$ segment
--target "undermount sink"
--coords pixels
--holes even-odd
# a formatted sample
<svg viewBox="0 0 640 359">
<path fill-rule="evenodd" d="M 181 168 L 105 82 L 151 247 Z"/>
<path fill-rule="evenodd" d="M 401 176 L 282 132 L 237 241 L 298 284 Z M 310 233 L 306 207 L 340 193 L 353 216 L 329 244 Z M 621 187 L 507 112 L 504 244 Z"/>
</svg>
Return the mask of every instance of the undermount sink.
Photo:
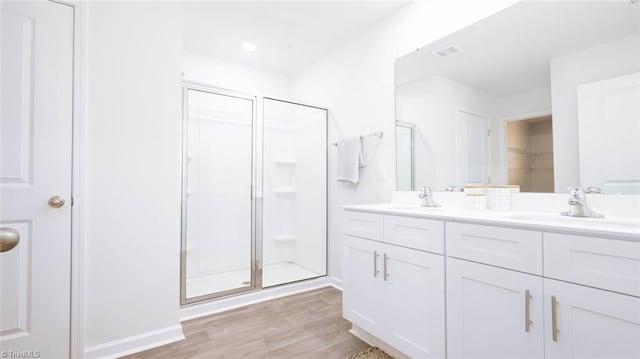
<svg viewBox="0 0 640 359">
<path fill-rule="evenodd" d="M 634 220 L 605 218 L 585 217 L 573 217 L 560 215 L 528 213 L 515 213 L 511 214 L 505 214 L 505 218 L 519 220 L 525 220 L 566 223 L 579 224 L 590 226 L 612 226 L 631 229 L 640 229 L 640 221 Z"/>
</svg>

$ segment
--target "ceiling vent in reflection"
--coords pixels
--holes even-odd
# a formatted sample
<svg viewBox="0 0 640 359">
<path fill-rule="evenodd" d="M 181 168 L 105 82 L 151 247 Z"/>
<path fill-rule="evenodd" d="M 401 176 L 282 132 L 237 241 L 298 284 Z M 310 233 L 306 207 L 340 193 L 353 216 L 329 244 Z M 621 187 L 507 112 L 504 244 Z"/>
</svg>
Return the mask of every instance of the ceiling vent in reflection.
<svg viewBox="0 0 640 359">
<path fill-rule="evenodd" d="M 432 52 L 433 55 L 440 58 L 446 58 L 462 51 L 462 49 L 456 45 L 451 44 Z"/>
</svg>

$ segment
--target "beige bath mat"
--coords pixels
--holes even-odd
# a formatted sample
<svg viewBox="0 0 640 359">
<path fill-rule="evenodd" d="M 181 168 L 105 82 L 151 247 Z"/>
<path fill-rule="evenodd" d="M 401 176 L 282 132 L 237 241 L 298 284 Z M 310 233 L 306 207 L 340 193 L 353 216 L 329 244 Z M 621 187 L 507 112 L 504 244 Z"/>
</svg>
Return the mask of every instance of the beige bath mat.
<svg viewBox="0 0 640 359">
<path fill-rule="evenodd" d="M 347 359 L 393 359 L 393 357 L 392 357 L 383 351 L 377 348 L 372 347 L 364 351 L 354 355 L 351 356 Z"/>
</svg>

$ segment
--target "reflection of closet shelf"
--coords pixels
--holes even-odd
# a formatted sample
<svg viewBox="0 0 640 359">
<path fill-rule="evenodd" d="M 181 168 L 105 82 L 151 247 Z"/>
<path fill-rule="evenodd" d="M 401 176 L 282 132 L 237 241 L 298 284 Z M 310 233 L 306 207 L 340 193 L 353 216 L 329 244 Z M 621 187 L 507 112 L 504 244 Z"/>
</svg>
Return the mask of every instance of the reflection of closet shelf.
<svg viewBox="0 0 640 359">
<path fill-rule="evenodd" d="M 292 159 L 274 159 L 273 162 L 274 164 L 281 165 L 295 166 L 297 163 L 297 161 Z"/>
<path fill-rule="evenodd" d="M 278 188 L 274 188 L 273 187 L 272 192 L 276 194 L 288 195 L 292 195 L 296 193 L 296 190 L 293 188 L 282 187 Z"/>
<path fill-rule="evenodd" d="M 534 152 L 524 149 L 512 147 L 508 147 L 506 151 L 524 155 L 547 156 L 553 155 L 553 151 Z"/>
<path fill-rule="evenodd" d="M 273 238 L 274 242 L 279 243 L 287 243 L 292 242 L 296 240 L 296 236 L 290 235 L 281 235 L 277 236 L 274 236 Z"/>
</svg>

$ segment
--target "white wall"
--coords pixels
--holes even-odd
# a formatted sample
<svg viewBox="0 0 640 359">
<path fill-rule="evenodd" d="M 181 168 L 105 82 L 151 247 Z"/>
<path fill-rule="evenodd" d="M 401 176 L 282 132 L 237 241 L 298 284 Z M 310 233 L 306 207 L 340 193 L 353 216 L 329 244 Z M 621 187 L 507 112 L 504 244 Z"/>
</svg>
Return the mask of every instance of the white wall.
<svg viewBox="0 0 640 359">
<path fill-rule="evenodd" d="M 575 186 L 580 184 L 577 107 L 577 85 L 602 80 L 640 71 L 640 55 L 638 51 L 639 35 L 629 37 L 557 58 L 551 59 L 551 87 L 553 115 L 555 188 L 558 192 L 570 186 Z"/>
<path fill-rule="evenodd" d="M 331 108 L 330 137 L 334 141 L 342 137 L 383 130 L 385 136 L 375 148 L 375 156 L 368 167 L 362 170 L 360 183 L 356 186 L 336 183 L 335 166 L 329 165 L 330 213 L 330 275 L 341 278 L 341 239 L 343 214 L 339 205 L 388 201 L 395 186 L 394 163 L 394 63 L 395 59 L 517 2 L 512 0 L 473 1 L 422 1 L 409 4 L 391 16 L 381 21 L 324 57 L 294 79 L 294 97 L 306 102 L 325 104 Z M 336 149 L 332 147 L 330 154 L 330 163 L 335 163 Z"/>
<path fill-rule="evenodd" d="M 183 52 L 182 57 L 182 69 L 184 80 L 202 83 L 214 87 L 224 89 L 255 95 L 287 98 L 290 96 L 291 82 L 291 77 L 247 66 L 230 63 L 225 61 L 187 52 Z"/>
<path fill-rule="evenodd" d="M 87 82 L 88 112 L 86 120 L 85 187 L 84 199 L 85 211 L 84 236 L 85 254 L 85 345 L 91 351 L 110 342 L 179 325 L 180 183 L 180 128 L 181 107 L 180 84 L 181 4 L 168 2 L 87 2 Z"/>
</svg>

